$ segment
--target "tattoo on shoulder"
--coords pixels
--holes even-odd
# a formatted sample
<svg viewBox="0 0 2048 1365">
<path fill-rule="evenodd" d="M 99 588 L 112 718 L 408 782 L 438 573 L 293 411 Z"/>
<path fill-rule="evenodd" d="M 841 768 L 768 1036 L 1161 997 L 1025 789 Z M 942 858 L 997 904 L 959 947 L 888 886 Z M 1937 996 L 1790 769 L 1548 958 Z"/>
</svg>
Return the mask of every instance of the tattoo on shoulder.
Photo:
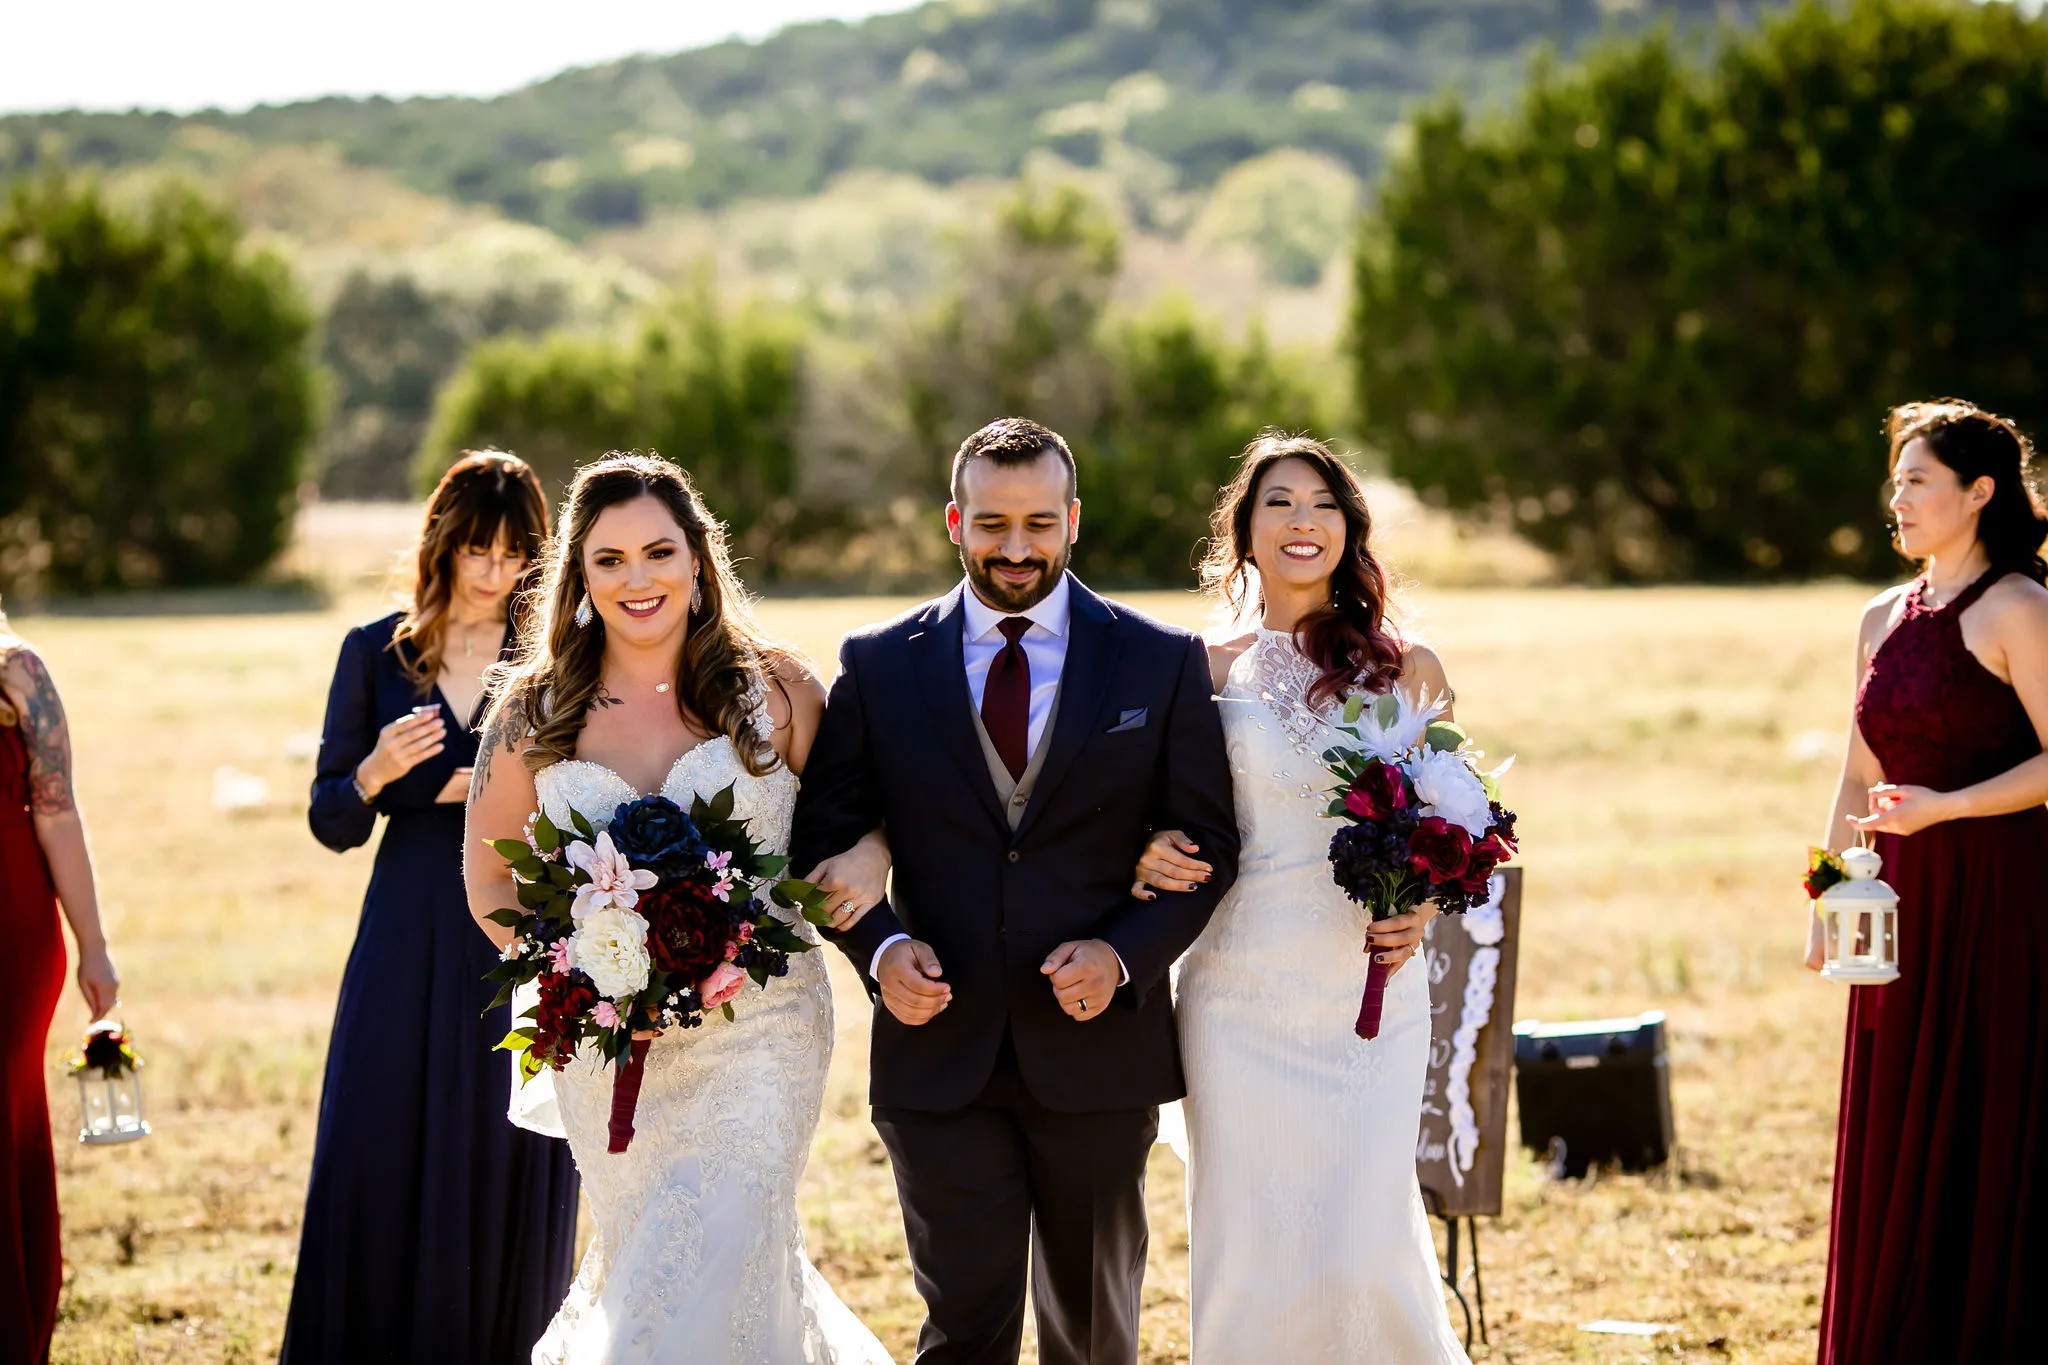
<svg viewBox="0 0 2048 1365">
<path fill-rule="evenodd" d="M 479 740 L 476 760 L 473 765 L 468 801 L 473 804 L 486 785 L 491 767 L 500 752 L 516 753 L 526 738 L 530 725 L 530 711 L 524 699 L 516 695 L 508 698 L 503 706 L 492 709 Z"/>
<path fill-rule="evenodd" d="M 32 810 L 39 815 L 60 815 L 76 810 L 67 720 L 57 690 L 41 658 L 31 649 L 18 650 L 11 658 L 22 704 L 19 722 L 28 752 Z"/>
</svg>

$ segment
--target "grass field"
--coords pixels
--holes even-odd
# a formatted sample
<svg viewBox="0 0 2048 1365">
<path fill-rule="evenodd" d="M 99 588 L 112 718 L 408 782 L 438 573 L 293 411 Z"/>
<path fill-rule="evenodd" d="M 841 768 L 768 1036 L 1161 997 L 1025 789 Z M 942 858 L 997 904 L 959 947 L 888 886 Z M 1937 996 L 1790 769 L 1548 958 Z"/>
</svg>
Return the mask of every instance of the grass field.
<svg viewBox="0 0 2048 1365">
<path fill-rule="evenodd" d="M 1506 1213 L 1482 1228 L 1493 1362 L 1810 1359 L 1824 1256 L 1842 994 L 1800 970 L 1802 849 L 1825 813 L 1848 711 L 1847 643 L 1862 589 L 1840 585 L 1767 591 L 1414 590 L 1407 619 L 1442 655 L 1460 695 L 1460 716 L 1494 754 L 1519 753 L 1510 799 L 1522 810 L 1528 887 L 1517 1016 L 1543 1019 L 1668 1010 L 1680 1156 L 1664 1173 L 1559 1184 L 1511 1152 Z M 145 1052 L 154 1138 L 112 1150 L 59 1144 L 67 1267 L 58 1362 L 239 1361 L 274 1357 L 289 1287 L 327 1028 L 371 854 L 331 855 L 304 827 L 304 794 L 329 670 L 344 626 L 380 609 L 358 585 L 317 607 L 240 610 L 237 600 L 162 605 L 128 614 L 30 616 L 15 623 L 43 649 L 68 697 L 127 1016 Z M 842 963 L 834 963 L 842 1015 L 829 1097 L 802 1198 L 813 1257 L 851 1305 L 907 1360 L 918 1319 L 888 1170 L 862 1104 L 865 1005 Z M 1177 1162 L 1161 1150 L 1152 1167 L 1153 1260 L 1143 1325 L 1147 1362 L 1186 1357 L 1185 1236 Z M 828 661 L 843 628 L 899 610 L 899 600 L 771 601 L 765 613 L 775 632 Z M 48 1052 L 59 1137 L 71 1132 L 73 1101 L 55 1067 L 83 1020 L 74 994 L 64 1001 Z M 263 779 L 268 799 L 230 815 L 209 800 L 221 767 Z M 1647 1341 L 1587 1335 L 1578 1326 L 1598 1317 L 1668 1322 L 1677 1330 Z M 1139 604 L 1165 617 L 1199 623 L 1202 607 L 1188 595 L 1154 594 Z"/>
</svg>

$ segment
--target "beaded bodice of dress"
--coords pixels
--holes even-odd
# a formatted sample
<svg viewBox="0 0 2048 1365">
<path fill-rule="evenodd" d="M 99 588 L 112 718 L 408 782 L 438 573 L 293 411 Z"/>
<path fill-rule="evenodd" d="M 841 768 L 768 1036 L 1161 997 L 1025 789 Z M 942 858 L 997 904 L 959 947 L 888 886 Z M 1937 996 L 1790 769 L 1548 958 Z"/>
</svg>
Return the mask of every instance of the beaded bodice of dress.
<svg viewBox="0 0 2048 1365">
<path fill-rule="evenodd" d="M 1321 767 L 1320 753 L 1341 737 L 1330 729 L 1340 710 L 1334 702 L 1311 708 L 1305 698 L 1320 672 L 1286 633 L 1260 628 L 1255 641 L 1233 663 L 1220 697 L 1225 735 L 1232 766 L 1236 815 L 1242 840 L 1241 872 L 1321 865 L 1326 859 L 1331 828 L 1322 817 L 1334 779 Z"/>
<path fill-rule="evenodd" d="M 1960 618 L 2001 575 L 1985 573 L 1947 605 L 1935 609 L 1924 602 L 1924 579 L 1910 589 L 1901 618 L 1873 656 L 1857 694 L 1856 722 L 1888 782 L 1952 791 L 1992 778 L 2041 752 L 2038 736 L 2014 688 L 1994 675 L 1967 649 Z"/>
</svg>

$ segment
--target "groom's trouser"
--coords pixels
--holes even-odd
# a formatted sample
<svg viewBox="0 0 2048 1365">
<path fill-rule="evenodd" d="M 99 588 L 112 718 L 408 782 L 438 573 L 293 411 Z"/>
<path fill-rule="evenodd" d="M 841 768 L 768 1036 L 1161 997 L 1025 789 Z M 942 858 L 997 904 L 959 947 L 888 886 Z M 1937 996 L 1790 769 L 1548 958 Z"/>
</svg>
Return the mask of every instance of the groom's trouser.
<svg viewBox="0 0 2048 1365">
<path fill-rule="evenodd" d="M 916 1365 L 1015 1365 L 1019 1358 L 1028 1272 L 1036 1312 L 1040 1365 L 1133 1365 L 1148 1237 L 1144 1200 L 1144 1169 L 1157 1132 L 1157 1108 L 1078 1114 L 1052 1112 L 1030 1098 L 1006 1042 L 994 1076 L 979 1098 L 962 1109 L 940 1113 L 877 1106 L 872 1117 L 890 1155 L 902 1206 L 915 1280 L 929 1312 L 919 1336 Z"/>
</svg>

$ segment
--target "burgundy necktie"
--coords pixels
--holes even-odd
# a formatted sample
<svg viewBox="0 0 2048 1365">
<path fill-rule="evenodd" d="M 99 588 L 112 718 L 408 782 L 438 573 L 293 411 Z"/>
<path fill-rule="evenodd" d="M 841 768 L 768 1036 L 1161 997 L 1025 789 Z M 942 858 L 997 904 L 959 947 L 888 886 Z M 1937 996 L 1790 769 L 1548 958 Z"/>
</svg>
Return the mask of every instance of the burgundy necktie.
<svg viewBox="0 0 2048 1365">
<path fill-rule="evenodd" d="M 1028 617 L 1011 616 L 998 623 L 1006 642 L 993 660 L 985 682 L 981 711 L 982 722 L 997 752 L 1014 780 L 1021 778 L 1028 764 L 1028 739 L 1031 684 L 1029 662 L 1020 640 L 1032 624 Z"/>
</svg>

